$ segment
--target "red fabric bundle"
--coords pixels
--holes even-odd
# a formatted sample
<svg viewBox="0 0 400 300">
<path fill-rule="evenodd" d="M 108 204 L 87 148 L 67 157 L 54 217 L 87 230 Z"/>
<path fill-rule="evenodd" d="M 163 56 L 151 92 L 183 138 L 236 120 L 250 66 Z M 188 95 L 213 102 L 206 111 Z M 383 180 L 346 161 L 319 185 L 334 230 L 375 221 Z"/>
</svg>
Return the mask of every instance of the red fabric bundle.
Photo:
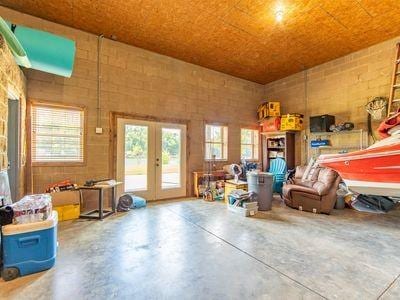
<svg viewBox="0 0 400 300">
<path fill-rule="evenodd" d="M 389 130 L 394 127 L 398 125 L 400 125 L 400 108 L 397 113 L 391 117 L 390 117 L 385 120 L 379 125 L 378 130 L 379 135 L 383 138 L 386 138 L 390 136 L 388 133 Z"/>
</svg>

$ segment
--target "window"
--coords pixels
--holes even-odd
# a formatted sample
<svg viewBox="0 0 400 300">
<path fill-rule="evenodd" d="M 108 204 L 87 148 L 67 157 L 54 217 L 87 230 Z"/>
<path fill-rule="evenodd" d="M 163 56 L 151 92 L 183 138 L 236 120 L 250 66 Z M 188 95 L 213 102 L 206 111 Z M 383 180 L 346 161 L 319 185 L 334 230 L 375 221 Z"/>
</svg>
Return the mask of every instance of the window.
<svg viewBox="0 0 400 300">
<path fill-rule="evenodd" d="M 84 110 L 80 108 L 74 108 L 41 104 L 32 104 L 31 134 L 32 144 L 32 163 L 68 162 L 81 163 L 84 161 Z"/>
<path fill-rule="evenodd" d="M 248 129 L 241 129 L 241 157 L 242 159 L 251 160 L 258 160 L 259 158 L 259 134 L 258 130 Z"/>
<path fill-rule="evenodd" d="M 217 160 L 227 160 L 228 154 L 227 156 L 228 133 L 228 126 L 206 125 L 205 128 L 205 159 L 211 159 L 215 158 Z"/>
</svg>

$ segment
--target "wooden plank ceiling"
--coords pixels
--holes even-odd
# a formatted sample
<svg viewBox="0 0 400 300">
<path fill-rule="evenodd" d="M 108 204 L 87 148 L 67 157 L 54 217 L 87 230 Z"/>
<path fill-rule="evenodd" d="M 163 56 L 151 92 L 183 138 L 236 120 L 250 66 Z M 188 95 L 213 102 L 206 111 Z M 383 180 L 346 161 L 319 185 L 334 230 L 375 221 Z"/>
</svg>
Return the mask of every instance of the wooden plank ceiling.
<svg viewBox="0 0 400 300">
<path fill-rule="evenodd" d="M 366 47 L 396 36 L 400 35 L 400 0 L 228 0 L 39 0 L 0 0 L 0 4 L 25 13 L 96 34 L 103 34 L 107 37 L 116 36 L 117 40 L 126 43 L 239 77 L 264 84 Z M 275 18 L 277 10 L 283 10 L 283 21 L 277 22 Z"/>
</svg>

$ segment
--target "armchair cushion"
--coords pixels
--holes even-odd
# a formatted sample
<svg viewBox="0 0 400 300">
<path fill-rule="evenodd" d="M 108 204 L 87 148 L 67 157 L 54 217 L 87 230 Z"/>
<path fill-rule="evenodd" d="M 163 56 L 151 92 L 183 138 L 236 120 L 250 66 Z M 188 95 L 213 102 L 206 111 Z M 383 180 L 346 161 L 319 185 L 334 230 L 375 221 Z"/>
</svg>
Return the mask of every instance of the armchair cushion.
<svg viewBox="0 0 400 300">
<path fill-rule="evenodd" d="M 316 182 L 314 182 L 312 187 L 320 196 L 327 195 L 331 187 L 322 182 L 318 181 Z"/>
<path fill-rule="evenodd" d="M 314 187 L 309 187 L 301 185 L 290 184 L 285 186 L 287 191 L 290 193 L 295 192 L 309 193 L 310 194 L 319 195 L 318 191 L 313 188 Z"/>
</svg>

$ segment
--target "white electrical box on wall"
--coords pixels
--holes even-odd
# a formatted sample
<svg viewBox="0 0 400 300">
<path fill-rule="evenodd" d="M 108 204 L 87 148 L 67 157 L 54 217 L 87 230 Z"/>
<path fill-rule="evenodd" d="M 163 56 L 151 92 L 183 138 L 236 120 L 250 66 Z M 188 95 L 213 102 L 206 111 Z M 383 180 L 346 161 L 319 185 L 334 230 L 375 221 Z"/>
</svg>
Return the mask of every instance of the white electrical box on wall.
<svg viewBox="0 0 400 300">
<path fill-rule="evenodd" d="M 103 132 L 103 128 L 99 127 L 96 127 L 95 132 L 97 134 L 102 134 Z"/>
</svg>

